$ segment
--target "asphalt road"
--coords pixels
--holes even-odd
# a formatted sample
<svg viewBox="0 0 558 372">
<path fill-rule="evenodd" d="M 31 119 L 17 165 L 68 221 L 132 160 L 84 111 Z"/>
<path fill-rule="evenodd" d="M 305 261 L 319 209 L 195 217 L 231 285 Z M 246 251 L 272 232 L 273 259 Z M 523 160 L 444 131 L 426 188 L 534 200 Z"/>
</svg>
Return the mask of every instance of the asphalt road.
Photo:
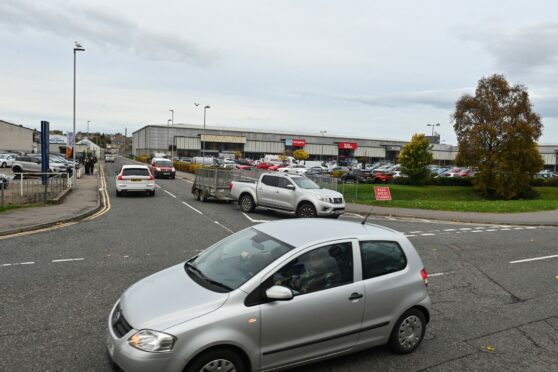
<svg viewBox="0 0 558 372">
<path fill-rule="evenodd" d="M 118 157 L 116 162 L 105 166 L 112 206 L 109 212 L 91 221 L 86 221 L 64 228 L 32 235 L 0 240 L 0 371 L 99 371 L 110 370 L 105 356 L 105 323 L 111 307 L 125 289 L 139 279 L 184 260 L 234 232 L 257 223 L 290 217 L 270 212 L 258 211 L 246 217 L 234 203 L 194 201 L 190 192 L 191 183 L 181 180 L 157 180 L 158 188 L 155 197 L 137 196 L 115 198 L 114 179 L 123 159 Z M 416 247 L 431 275 L 429 289 L 434 309 L 424 342 L 414 354 L 404 356 L 394 355 L 382 347 L 299 369 L 296 371 L 365 371 L 378 370 L 435 371 L 524 370 L 545 371 L 558 370 L 558 257 L 519 262 L 523 260 L 558 255 L 558 229 L 478 225 L 379 218 L 369 218 L 368 223 L 380 224 L 405 233 Z M 360 222 L 361 216 L 342 216 Z"/>
</svg>

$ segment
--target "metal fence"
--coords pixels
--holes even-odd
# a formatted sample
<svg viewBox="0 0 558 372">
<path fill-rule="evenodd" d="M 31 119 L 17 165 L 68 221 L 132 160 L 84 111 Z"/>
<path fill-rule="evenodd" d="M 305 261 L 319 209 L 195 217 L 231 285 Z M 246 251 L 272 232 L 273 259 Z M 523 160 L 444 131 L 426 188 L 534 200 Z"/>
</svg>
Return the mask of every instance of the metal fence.
<svg viewBox="0 0 558 372">
<path fill-rule="evenodd" d="M 27 204 L 46 203 L 56 198 L 64 191 L 71 187 L 71 179 L 67 173 L 48 173 L 47 181 L 46 185 L 42 183 L 41 174 L 16 173 L 15 178 L 10 181 L 6 188 L 0 188 L 0 206 L 8 206 L 12 205 L 19 206 Z"/>
</svg>

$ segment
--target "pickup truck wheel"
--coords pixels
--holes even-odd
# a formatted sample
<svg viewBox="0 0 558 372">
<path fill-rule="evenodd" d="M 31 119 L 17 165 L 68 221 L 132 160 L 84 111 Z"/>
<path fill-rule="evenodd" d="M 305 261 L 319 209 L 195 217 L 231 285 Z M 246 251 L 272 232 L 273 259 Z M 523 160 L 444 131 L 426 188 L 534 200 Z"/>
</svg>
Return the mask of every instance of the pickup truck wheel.
<svg viewBox="0 0 558 372">
<path fill-rule="evenodd" d="M 296 215 L 300 218 L 313 218 L 317 217 L 317 213 L 315 208 L 312 204 L 308 203 L 303 203 L 298 207 Z"/>
<path fill-rule="evenodd" d="M 255 208 L 255 204 L 253 199 L 250 195 L 246 194 L 242 196 L 241 197 L 239 201 L 240 206 L 243 212 L 249 213 L 253 211 Z"/>
</svg>

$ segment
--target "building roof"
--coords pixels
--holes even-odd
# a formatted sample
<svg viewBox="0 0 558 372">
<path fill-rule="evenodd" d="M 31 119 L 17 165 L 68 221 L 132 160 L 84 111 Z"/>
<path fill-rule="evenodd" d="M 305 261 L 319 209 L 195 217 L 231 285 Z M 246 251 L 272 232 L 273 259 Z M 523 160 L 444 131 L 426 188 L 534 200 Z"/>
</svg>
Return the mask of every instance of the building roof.
<svg viewBox="0 0 558 372">
<path fill-rule="evenodd" d="M 29 130 L 34 131 L 36 130 L 29 128 L 22 126 L 24 125 L 18 124 L 17 124 L 5 121 L 0 119 L 0 124 L 3 124 L 10 125 L 18 127 Z"/>
</svg>

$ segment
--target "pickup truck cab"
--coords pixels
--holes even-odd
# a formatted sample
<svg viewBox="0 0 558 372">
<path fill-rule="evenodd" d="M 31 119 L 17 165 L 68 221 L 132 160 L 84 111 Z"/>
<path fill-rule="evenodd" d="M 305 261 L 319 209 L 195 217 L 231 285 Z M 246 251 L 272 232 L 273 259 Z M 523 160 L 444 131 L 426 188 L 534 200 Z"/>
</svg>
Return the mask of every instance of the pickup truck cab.
<svg viewBox="0 0 558 372">
<path fill-rule="evenodd" d="M 230 194 L 231 198 L 238 201 L 242 211 L 247 213 L 251 212 L 257 207 L 295 214 L 299 217 L 307 218 L 320 217 L 330 217 L 337 218 L 344 213 L 345 205 L 342 194 L 332 190 L 321 188 L 311 180 L 303 176 L 283 173 L 263 173 L 258 181 L 254 182 L 234 181 L 230 183 Z"/>
</svg>

